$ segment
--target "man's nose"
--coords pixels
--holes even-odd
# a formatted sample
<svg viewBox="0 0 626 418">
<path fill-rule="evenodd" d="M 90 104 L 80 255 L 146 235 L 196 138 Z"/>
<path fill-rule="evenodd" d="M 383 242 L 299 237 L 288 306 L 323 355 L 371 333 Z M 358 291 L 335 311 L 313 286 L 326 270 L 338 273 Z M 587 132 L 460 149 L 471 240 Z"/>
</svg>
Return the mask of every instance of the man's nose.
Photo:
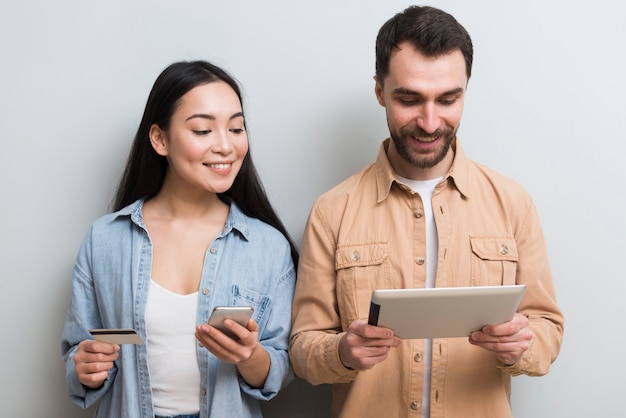
<svg viewBox="0 0 626 418">
<path fill-rule="evenodd" d="M 426 103 L 419 109 L 419 113 L 416 117 L 417 126 L 429 134 L 434 133 L 439 127 L 440 119 L 435 106 L 431 103 Z"/>
</svg>

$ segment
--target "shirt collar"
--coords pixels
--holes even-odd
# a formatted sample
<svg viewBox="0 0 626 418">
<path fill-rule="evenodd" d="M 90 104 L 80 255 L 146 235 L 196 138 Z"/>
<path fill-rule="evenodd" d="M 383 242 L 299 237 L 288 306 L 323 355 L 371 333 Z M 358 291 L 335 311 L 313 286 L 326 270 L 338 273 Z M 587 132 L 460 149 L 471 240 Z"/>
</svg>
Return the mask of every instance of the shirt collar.
<svg viewBox="0 0 626 418">
<path fill-rule="evenodd" d="M 247 240 L 250 233 L 250 230 L 247 217 L 234 202 L 230 202 L 230 208 L 228 217 L 223 230 L 220 236 L 225 236 L 233 230 L 237 230 Z M 113 216 L 116 218 L 126 216 L 130 216 L 132 221 L 139 226 L 145 229 L 145 226 L 143 222 L 142 211 L 144 200 L 140 199 L 120 210 Z"/>
<path fill-rule="evenodd" d="M 234 202 L 230 202 L 230 208 L 229 215 L 226 222 L 222 235 L 226 235 L 234 229 L 240 232 L 244 239 L 248 240 L 248 237 L 250 233 L 248 218 Z"/>
<path fill-rule="evenodd" d="M 455 153 L 454 159 L 451 168 L 445 176 L 443 182 L 448 182 L 454 185 L 459 192 L 465 197 L 469 197 L 469 161 L 462 148 L 457 138 L 452 144 L 452 148 Z M 375 165 L 375 170 L 377 182 L 377 201 L 380 202 L 386 199 L 394 182 L 398 183 L 398 179 L 387 157 L 387 151 L 390 140 L 388 137 L 380 146 Z"/>
</svg>

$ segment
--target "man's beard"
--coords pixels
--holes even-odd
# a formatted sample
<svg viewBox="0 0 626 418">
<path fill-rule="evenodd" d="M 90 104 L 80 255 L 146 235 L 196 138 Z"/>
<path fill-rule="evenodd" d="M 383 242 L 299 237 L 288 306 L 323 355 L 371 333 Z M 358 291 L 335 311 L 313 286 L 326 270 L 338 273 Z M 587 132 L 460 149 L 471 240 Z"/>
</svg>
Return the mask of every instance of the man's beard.
<svg viewBox="0 0 626 418">
<path fill-rule="evenodd" d="M 399 135 L 390 130 L 391 137 L 398 153 L 404 160 L 414 167 L 424 169 L 434 167 L 444 159 L 449 151 L 456 135 L 457 129 L 447 126 L 445 128 L 436 130 L 433 134 L 429 134 L 420 128 L 409 128 L 405 127 L 400 129 Z M 437 150 L 434 156 L 430 157 L 425 154 L 414 153 L 410 151 L 408 144 L 414 138 L 423 138 L 425 139 L 443 137 L 443 145 Z M 404 138 L 412 138 L 406 140 Z"/>
</svg>

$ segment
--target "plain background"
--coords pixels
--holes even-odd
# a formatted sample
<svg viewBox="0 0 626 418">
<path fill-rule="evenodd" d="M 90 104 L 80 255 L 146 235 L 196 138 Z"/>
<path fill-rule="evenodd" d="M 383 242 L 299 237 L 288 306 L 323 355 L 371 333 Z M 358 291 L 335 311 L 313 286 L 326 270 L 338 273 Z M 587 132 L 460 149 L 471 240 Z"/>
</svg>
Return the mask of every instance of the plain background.
<svg viewBox="0 0 626 418">
<path fill-rule="evenodd" d="M 388 134 L 383 112 L 373 96 L 374 40 L 379 27 L 390 17 L 410 4 L 406 1 L 322 0 L 308 2 L 235 0 L 221 1 L 110 0 L 106 1 L 1 1 L 0 6 L 0 109 L 2 144 L 0 155 L 0 293 L 2 380 L 0 391 L 0 415 L 10 417 L 90 417 L 68 400 L 59 340 L 68 303 L 73 262 L 81 240 L 94 219 L 107 212 L 152 82 L 164 67 L 175 60 L 206 59 L 225 67 L 243 84 L 251 150 L 271 198 L 298 243 L 310 208 L 316 196 L 375 159 L 379 143 Z M 533 195 L 543 222 L 559 302 L 567 319 L 562 353 L 546 377 L 514 379 L 513 407 L 517 418 L 613 416 L 622 415 L 626 305 L 624 301 L 626 246 L 625 139 L 622 129 L 626 116 L 625 3 L 619 0 L 506 2 L 495 0 L 431 2 L 453 14 L 469 31 L 475 44 L 475 61 L 459 136 L 469 156 L 519 181 Z M 268 417 L 324 417 L 328 410 L 329 387 L 314 387 L 298 380 L 264 407 Z"/>
</svg>

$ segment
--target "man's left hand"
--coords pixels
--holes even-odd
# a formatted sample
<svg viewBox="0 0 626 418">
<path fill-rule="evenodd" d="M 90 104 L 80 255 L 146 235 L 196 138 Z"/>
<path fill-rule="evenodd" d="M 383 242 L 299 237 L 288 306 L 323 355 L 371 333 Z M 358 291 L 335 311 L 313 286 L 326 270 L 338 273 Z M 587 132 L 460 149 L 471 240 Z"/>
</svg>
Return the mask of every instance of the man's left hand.
<svg viewBox="0 0 626 418">
<path fill-rule="evenodd" d="M 522 314 L 516 313 L 512 320 L 501 324 L 485 326 L 481 331 L 472 332 L 468 340 L 472 344 L 493 352 L 501 363 L 505 365 L 511 365 L 517 362 L 529 347 L 533 334 L 529 326 L 529 319 Z"/>
</svg>

